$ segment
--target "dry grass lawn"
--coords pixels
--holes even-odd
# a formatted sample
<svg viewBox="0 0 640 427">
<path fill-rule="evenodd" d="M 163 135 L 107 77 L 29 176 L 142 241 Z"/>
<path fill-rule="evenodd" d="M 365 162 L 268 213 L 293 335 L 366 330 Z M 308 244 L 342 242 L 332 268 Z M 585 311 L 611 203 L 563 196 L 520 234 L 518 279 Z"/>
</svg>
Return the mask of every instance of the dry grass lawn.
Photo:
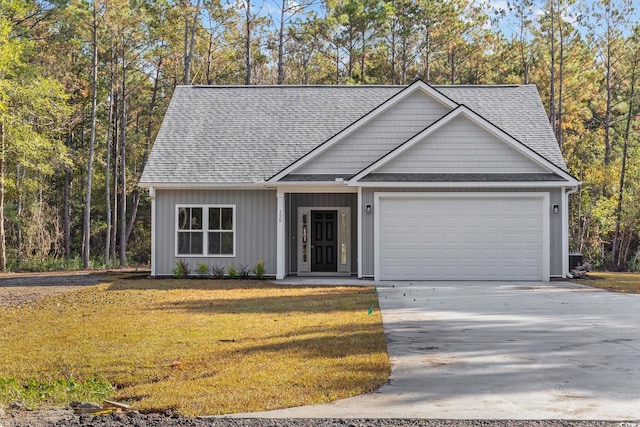
<svg viewBox="0 0 640 427">
<path fill-rule="evenodd" d="M 145 280 L 118 280 L 18 306 L 4 307 L 0 314 L 0 380 L 10 378 L 21 384 L 72 380 L 76 383 L 94 379 L 105 379 L 115 387 L 114 399 L 126 402 L 142 412 L 171 409 L 186 415 L 219 414 L 265 410 L 326 402 L 378 389 L 388 378 L 390 367 L 377 299 L 372 288 L 332 287 L 281 287 L 265 281 Z M 45 399 L 36 405 L 61 404 Z M 377 308 L 371 316 L 366 313 L 373 303 Z M 0 403 L 9 403 L 0 393 Z"/>
<path fill-rule="evenodd" d="M 601 272 L 593 272 L 589 274 L 590 279 L 582 280 L 573 279 L 570 281 L 577 283 L 614 292 L 640 294 L 640 273 Z"/>
</svg>

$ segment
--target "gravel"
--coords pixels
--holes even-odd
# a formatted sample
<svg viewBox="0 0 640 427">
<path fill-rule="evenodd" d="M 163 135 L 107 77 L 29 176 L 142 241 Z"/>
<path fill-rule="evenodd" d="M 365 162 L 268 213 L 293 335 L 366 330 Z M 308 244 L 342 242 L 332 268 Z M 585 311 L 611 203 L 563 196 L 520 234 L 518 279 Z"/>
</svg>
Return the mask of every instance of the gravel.
<svg viewBox="0 0 640 427">
<path fill-rule="evenodd" d="M 58 427 L 75 426 L 98 427 L 176 427 L 180 426 L 193 427 L 239 427 L 243 426 L 262 427 L 304 427 L 308 426 L 331 427 L 401 427 L 408 426 L 443 427 L 491 427 L 495 426 L 518 427 L 640 427 L 640 421 L 581 421 L 559 420 L 449 420 L 427 419 L 279 419 L 253 418 L 226 418 L 212 417 L 186 418 L 168 411 L 163 414 L 142 414 L 135 411 L 98 416 L 84 415 L 77 416 L 68 410 L 52 410 L 33 413 L 22 411 L 15 411 L 8 414 L 0 415 L 0 427 Z"/>
</svg>

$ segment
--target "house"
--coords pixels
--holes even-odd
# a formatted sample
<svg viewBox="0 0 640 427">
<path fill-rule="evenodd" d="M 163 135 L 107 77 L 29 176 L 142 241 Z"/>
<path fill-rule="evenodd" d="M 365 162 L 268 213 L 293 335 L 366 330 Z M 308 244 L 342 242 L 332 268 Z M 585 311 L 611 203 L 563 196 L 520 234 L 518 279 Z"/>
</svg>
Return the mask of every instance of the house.
<svg viewBox="0 0 640 427">
<path fill-rule="evenodd" d="M 568 198 L 581 184 L 569 174 L 535 86 L 527 85 L 473 86 L 431 86 L 419 81 L 407 86 L 177 86 L 139 185 L 150 190 L 152 205 L 152 276 L 170 275 L 177 261 L 183 258 L 194 270 L 201 263 L 217 266 L 253 266 L 262 258 L 267 274 L 280 278 L 290 275 L 340 275 L 379 280 L 545 280 L 566 276 L 568 269 Z"/>
</svg>

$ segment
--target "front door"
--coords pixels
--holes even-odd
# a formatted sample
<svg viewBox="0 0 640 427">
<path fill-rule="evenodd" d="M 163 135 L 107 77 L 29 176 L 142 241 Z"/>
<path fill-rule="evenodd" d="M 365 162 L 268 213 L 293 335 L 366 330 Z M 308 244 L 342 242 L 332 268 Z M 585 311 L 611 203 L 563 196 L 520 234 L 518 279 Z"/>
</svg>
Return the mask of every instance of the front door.
<svg viewBox="0 0 640 427">
<path fill-rule="evenodd" d="M 320 210 L 316 211 L 311 211 L 311 231 L 311 272 L 337 272 L 337 226 L 337 210 Z"/>
</svg>

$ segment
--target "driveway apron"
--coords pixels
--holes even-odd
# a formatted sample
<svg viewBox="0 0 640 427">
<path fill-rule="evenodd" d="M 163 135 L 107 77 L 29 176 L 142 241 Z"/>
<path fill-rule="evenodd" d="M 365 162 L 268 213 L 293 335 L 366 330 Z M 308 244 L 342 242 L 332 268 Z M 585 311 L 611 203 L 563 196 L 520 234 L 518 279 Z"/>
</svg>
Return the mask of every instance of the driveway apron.
<svg viewBox="0 0 640 427">
<path fill-rule="evenodd" d="M 236 415 L 253 417 L 372 418 L 522 419 L 640 420 L 640 295 L 615 294 L 565 282 L 538 283 L 524 282 L 383 282 L 378 284 L 379 299 L 392 367 L 390 382 L 375 392 L 329 404 L 258 413 Z"/>
</svg>

